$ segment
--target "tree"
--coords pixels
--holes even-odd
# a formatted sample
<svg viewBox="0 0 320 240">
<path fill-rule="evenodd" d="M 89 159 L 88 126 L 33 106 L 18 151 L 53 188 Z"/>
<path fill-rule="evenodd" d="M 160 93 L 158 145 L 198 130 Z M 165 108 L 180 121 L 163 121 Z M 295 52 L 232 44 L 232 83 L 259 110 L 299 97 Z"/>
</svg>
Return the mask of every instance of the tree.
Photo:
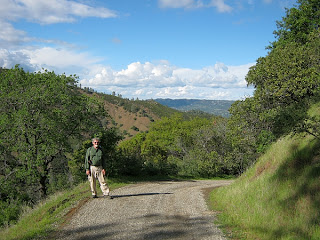
<svg viewBox="0 0 320 240">
<path fill-rule="evenodd" d="M 184 138 L 180 140 L 186 144 L 180 144 L 186 146 L 185 150 L 179 165 L 179 170 L 185 175 L 201 177 L 211 177 L 218 176 L 224 174 L 226 169 L 229 169 L 225 160 L 230 150 L 229 147 L 226 136 L 226 130 L 227 120 L 220 118 L 214 118 L 210 121 L 207 121 L 206 124 L 193 128 L 189 138 Z"/>
<path fill-rule="evenodd" d="M 253 85 L 255 88 L 255 97 L 267 108 L 274 108 L 278 106 L 291 105 L 289 104 L 302 102 L 303 100 L 312 96 L 319 90 L 320 82 L 319 78 L 320 42 L 319 32 L 308 36 L 309 41 L 305 44 L 301 45 L 294 42 L 288 44 L 284 46 L 279 46 L 271 51 L 267 56 L 258 59 L 256 65 L 251 68 L 246 78 L 248 85 Z"/>
<path fill-rule="evenodd" d="M 285 45 L 290 42 L 294 42 L 300 44 L 305 44 L 308 40 L 309 34 L 315 30 L 318 30 L 320 25 L 320 5 L 318 0 L 298 0 L 297 2 L 299 5 L 286 11 L 286 16 L 282 18 L 282 21 L 277 21 L 277 26 L 278 30 L 274 31 L 277 41 L 273 42 L 269 48 L 274 48 L 280 45 Z"/>
<path fill-rule="evenodd" d="M 72 157 L 69 159 L 68 164 L 74 183 L 77 184 L 80 182 L 85 180 L 87 176 L 86 177 L 84 166 L 84 161 L 87 149 L 92 146 L 92 138 L 97 136 L 100 140 L 100 145 L 102 148 L 105 155 L 107 168 L 106 170 L 107 176 L 112 175 L 114 176 L 118 174 L 118 172 L 122 170 L 121 167 L 123 167 L 119 162 L 116 148 L 119 141 L 122 140 L 122 136 L 121 136 L 116 128 L 105 129 L 102 128 L 94 134 L 89 138 L 82 142 L 81 146 L 73 151 Z"/>
<path fill-rule="evenodd" d="M 259 107 L 259 119 L 273 124 L 269 124 L 270 130 L 278 137 L 293 130 L 300 131 L 302 127 L 311 126 L 303 123 L 311 122 L 306 112 L 310 105 L 312 99 L 319 97 L 320 83 L 320 31 L 319 27 L 320 23 L 320 6 L 318 1 L 312 0 L 298 0 L 300 5 L 296 8 L 287 9 L 287 15 L 282 20 L 278 22 L 278 31 L 274 32 L 278 40 L 269 47 L 270 51 L 266 57 L 262 57 L 257 60 L 257 64 L 250 69 L 246 77 L 248 85 L 253 85 L 255 89 L 253 100 Z"/>
<path fill-rule="evenodd" d="M 193 176 L 210 177 L 222 174 L 229 170 L 229 165 L 223 160 L 228 154 L 228 146 L 226 136 L 226 120 L 220 117 L 212 117 L 212 119 L 202 118 L 196 117 L 190 120 L 184 120 L 182 114 L 176 114 L 171 117 L 165 117 L 158 121 L 153 123 L 148 132 L 137 135 L 131 139 L 121 143 L 119 148 L 123 155 L 129 160 L 134 160 L 138 163 L 143 163 L 142 167 L 145 172 L 149 174 L 175 175 L 180 174 Z"/>
<path fill-rule="evenodd" d="M 267 146 L 275 139 L 274 135 L 272 131 L 273 123 L 268 115 L 264 115 L 264 107 L 253 97 L 244 100 L 235 102 L 231 107 L 230 110 L 231 117 L 229 118 L 226 132 L 227 136 L 227 141 L 230 146 L 230 150 L 226 157 L 227 165 L 230 171 L 240 175 L 241 174 L 256 161 L 257 157 L 266 150 Z M 272 112 L 268 113 L 272 116 Z"/>
<path fill-rule="evenodd" d="M 90 102 L 87 98 L 82 95 L 76 86 L 77 80 L 75 76 L 56 75 L 54 72 L 43 71 L 45 72 L 32 73 L 26 72 L 17 66 L 13 69 L 4 70 L 0 74 L 0 92 L 1 90 L 0 100 L 2 103 L 0 107 L 0 120 L 1 124 L 0 129 L 1 134 L 0 139 L 0 144 L 2 151 L 2 155 L 6 156 L 1 160 L 5 163 L 5 168 L 1 168 L 1 175 L 5 177 L 0 180 L 17 182 L 15 186 L 21 196 L 27 194 L 29 199 L 34 202 L 44 197 L 48 194 L 48 185 L 52 179 L 50 179 L 50 173 L 57 161 L 67 167 L 66 154 L 72 150 L 71 141 L 74 138 L 80 138 L 84 131 L 88 132 L 93 131 L 99 127 L 98 114 L 103 109 L 95 103 Z M 4 199 L 9 199 L 10 196 L 6 195 Z"/>
</svg>

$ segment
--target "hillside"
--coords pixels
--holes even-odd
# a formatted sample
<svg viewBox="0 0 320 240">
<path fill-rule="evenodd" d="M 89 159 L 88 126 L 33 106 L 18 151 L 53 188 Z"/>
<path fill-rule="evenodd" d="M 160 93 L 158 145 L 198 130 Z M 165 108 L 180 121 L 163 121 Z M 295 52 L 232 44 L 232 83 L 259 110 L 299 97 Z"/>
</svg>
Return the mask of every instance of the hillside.
<svg viewBox="0 0 320 240">
<path fill-rule="evenodd" d="M 230 115 L 228 110 L 234 101 L 226 100 L 210 100 L 188 99 L 155 99 L 156 102 L 177 110 L 182 111 L 198 110 L 215 115 L 225 117 L 229 117 Z"/>
<path fill-rule="evenodd" d="M 117 96 L 100 93 L 96 93 L 88 91 L 84 91 L 84 93 L 91 97 L 96 98 L 103 102 L 104 108 L 109 113 L 109 117 L 103 121 L 103 124 L 111 127 L 116 127 L 123 133 L 125 138 L 130 138 L 140 132 L 148 131 L 151 123 L 164 117 L 169 117 L 174 114 L 181 113 L 185 119 L 188 119 L 197 116 L 201 117 L 208 118 L 212 117 L 212 114 L 200 111 L 195 111 L 181 112 L 180 110 L 169 107 L 162 104 L 156 101 L 152 100 L 131 100 Z"/>
<path fill-rule="evenodd" d="M 211 203 L 215 210 L 223 211 L 223 215 L 219 216 L 224 225 L 232 228 L 233 233 L 242 239 L 312 239 L 320 239 L 320 140 L 309 135 L 304 134 L 297 136 L 287 136 L 279 140 L 274 144 L 270 148 L 259 160 L 253 167 L 246 172 L 231 185 L 225 188 L 218 189 L 211 194 Z M 308 114 L 319 117 L 320 109 L 320 103 L 312 107 Z"/>
</svg>

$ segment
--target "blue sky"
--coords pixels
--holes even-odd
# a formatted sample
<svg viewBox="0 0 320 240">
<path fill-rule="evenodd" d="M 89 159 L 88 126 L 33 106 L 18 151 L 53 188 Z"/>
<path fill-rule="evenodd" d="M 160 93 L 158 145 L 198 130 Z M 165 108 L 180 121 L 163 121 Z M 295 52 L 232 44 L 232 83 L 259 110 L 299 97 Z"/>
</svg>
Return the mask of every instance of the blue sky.
<svg viewBox="0 0 320 240">
<path fill-rule="evenodd" d="M 285 8 L 292 8 L 297 1 L 291 0 L 81 0 L 77 1 L 57 0 L 0 0 L 0 67 L 12 68 L 16 63 L 29 71 L 38 71 L 44 68 L 57 73 L 76 74 L 82 87 L 89 87 L 108 94 L 115 92 L 127 98 L 152 99 L 156 98 L 234 100 L 242 99 L 253 94 L 253 88 L 246 85 L 245 78 L 250 66 L 254 65 L 257 59 L 267 54 L 265 47 L 274 40 L 273 32 L 276 28 L 276 21 L 285 16 Z"/>
</svg>

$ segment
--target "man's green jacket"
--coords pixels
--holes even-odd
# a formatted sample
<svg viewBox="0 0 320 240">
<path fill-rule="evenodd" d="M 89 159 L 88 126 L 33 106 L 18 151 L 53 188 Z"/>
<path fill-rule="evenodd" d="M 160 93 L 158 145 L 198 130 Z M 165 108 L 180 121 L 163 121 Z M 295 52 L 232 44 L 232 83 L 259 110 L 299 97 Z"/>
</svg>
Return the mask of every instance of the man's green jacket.
<svg viewBox="0 0 320 240">
<path fill-rule="evenodd" d="M 88 170 L 89 170 L 89 160 L 91 160 L 92 164 L 90 165 L 97 166 L 102 166 L 103 169 L 106 169 L 106 165 L 104 155 L 102 150 L 99 146 L 97 150 L 92 146 L 93 147 L 89 147 L 87 150 L 85 158 L 85 169 Z"/>
</svg>

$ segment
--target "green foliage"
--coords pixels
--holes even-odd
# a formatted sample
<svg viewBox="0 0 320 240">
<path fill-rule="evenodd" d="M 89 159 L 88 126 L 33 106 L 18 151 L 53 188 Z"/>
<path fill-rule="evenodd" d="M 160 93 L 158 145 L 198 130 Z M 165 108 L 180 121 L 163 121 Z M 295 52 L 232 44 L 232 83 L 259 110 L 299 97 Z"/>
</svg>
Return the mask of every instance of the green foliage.
<svg viewBox="0 0 320 240">
<path fill-rule="evenodd" d="M 141 174 L 143 167 L 143 160 L 141 156 L 141 146 L 146 137 L 146 133 L 139 133 L 133 138 L 129 141 L 125 141 L 121 142 L 118 146 L 118 154 L 119 154 L 116 162 L 114 163 L 115 169 L 117 169 L 116 175 L 136 176 L 140 174 Z"/>
<path fill-rule="evenodd" d="M 81 146 L 81 147 L 73 152 L 71 159 L 68 162 L 68 167 L 69 167 L 72 178 L 73 178 L 72 181 L 74 184 L 77 184 L 86 179 L 85 169 L 84 166 L 84 162 L 87 149 L 92 145 L 91 139 L 89 139 L 81 143 L 83 144 Z"/>
<path fill-rule="evenodd" d="M 102 148 L 105 155 L 107 166 L 106 172 L 108 177 L 110 175 L 113 176 L 118 175 L 118 173 L 123 166 L 117 164 L 118 160 L 116 151 L 116 147 L 118 143 L 122 138 L 117 129 L 115 128 L 109 128 L 94 134 L 92 137 L 100 137 L 100 145 Z M 68 162 L 69 169 L 73 179 L 74 184 L 78 184 L 86 179 L 84 164 L 85 157 L 87 149 L 92 146 L 91 138 L 87 140 L 83 141 L 81 147 L 75 150 L 74 151 L 71 158 Z"/>
<path fill-rule="evenodd" d="M 135 131 L 139 132 L 139 128 L 135 126 L 132 126 L 131 129 L 133 129 Z"/>
<path fill-rule="evenodd" d="M 307 118 L 307 111 L 313 98 L 318 99 L 320 87 L 320 47 L 320 32 L 319 28 L 320 22 L 320 9 L 318 1 L 310 0 L 298 0 L 299 7 L 287 10 L 287 14 L 282 21 L 278 22 L 278 30 L 274 33 L 278 38 L 277 42 L 273 43 L 271 50 L 267 56 L 259 58 L 256 65 L 251 68 L 246 78 L 249 85 L 255 85 L 254 102 L 260 106 L 259 113 L 259 118 L 272 124 L 270 129 L 275 135 L 280 136 L 291 131 L 301 131 L 301 126 L 306 126 L 305 122 L 319 124 Z M 314 132 L 316 136 L 320 134 Z M 310 125 L 309 128 L 315 128 Z"/>
<path fill-rule="evenodd" d="M 319 163 L 320 146 L 319 141 L 313 137 L 301 135 L 292 137 L 288 136 L 279 140 L 271 146 L 255 165 L 247 171 L 231 185 L 226 187 L 217 189 L 211 193 L 211 205 L 214 210 L 222 213 L 219 217 L 220 223 L 227 229 L 231 229 L 234 237 L 244 239 L 259 239 L 263 240 L 276 239 L 299 239 L 304 240 L 315 239 L 319 239 L 320 235 L 319 218 L 320 220 L 320 194 L 319 190 L 320 178 L 320 161 Z"/>
<path fill-rule="evenodd" d="M 176 114 L 169 118 L 163 118 L 153 124 L 147 133 L 139 134 L 130 140 L 123 142 L 119 145 L 119 149 L 123 155 L 127 158 L 135 159 L 139 164 L 142 163 L 142 171 L 147 174 L 174 175 L 179 175 L 199 177 L 212 177 L 224 174 L 229 173 L 232 165 L 224 160 L 228 153 L 228 141 L 226 137 L 226 121 L 222 118 L 217 117 L 212 119 L 202 118 L 195 118 L 191 120 L 184 120 L 182 114 Z"/>
<path fill-rule="evenodd" d="M 278 30 L 273 32 L 277 38 L 277 41 L 273 43 L 273 47 L 280 45 L 285 45 L 289 42 L 295 42 L 301 44 L 305 44 L 308 40 L 308 35 L 316 29 L 319 29 L 320 23 L 320 8 L 318 0 L 298 0 L 298 6 L 287 10 L 286 15 L 281 21 L 277 21 Z"/>
<path fill-rule="evenodd" d="M 232 165 L 231 166 L 232 169 L 236 169 L 236 174 L 241 174 L 256 161 L 256 159 L 268 146 L 273 140 L 274 136 L 270 129 L 271 127 L 269 122 L 260 117 L 261 107 L 253 98 L 248 98 L 244 101 L 238 101 L 234 104 L 232 106 L 230 110 L 231 116 L 228 120 L 227 131 L 227 135 L 230 145 L 230 154 L 227 156 Z"/>
<path fill-rule="evenodd" d="M 255 92 L 255 97 L 267 108 L 275 108 L 279 106 L 283 107 L 283 106 L 301 102 L 304 99 L 314 95 L 316 91 L 319 91 L 319 63 L 320 49 L 319 51 L 320 42 L 319 31 L 318 34 L 310 36 L 308 42 L 303 45 L 298 44 L 294 42 L 286 44 L 285 46 L 279 46 L 270 52 L 267 57 L 259 58 L 256 65 L 251 68 L 246 78 L 249 85 L 254 85 L 256 89 Z"/>
<path fill-rule="evenodd" d="M 293 104 L 294 103 L 298 103 L 307 98 L 314 95 L 319 89 L 319 60 L 320 52 L 319 48 L 320 42 L 319 32 L 318 34 L 313 34 L 307 39 L 311 40 L 302 46 L 294 42 L 284 46 L 280 46 L 272 50 L 267 57 L 258 59 L 257 64 L 249 72 L 246 78 L 248 82 L 256 87 L 255 95 L 268 108 Z"/>
<path fill-rule="evenodd" d="M 320 71 L 320 33 L 319 29 L 320 21 L 320 6 L 318 0 L 298 0 L 299 7 L 287 10 L 287 14 L 278 25 L 278 29 L 275 33 L 278 40 L 269 47 L 270 51 L 266 57 L 259 58 L 256 65 L 251 68 L 246 78 L 248 84 L 255 87 L 254 96 L 243 101 L 235 102 L 230 111 L 232 115 L 228 124 L 228 132 L 232 146 L 231 150 L 238 159 L 236 166 L 241 167 L 242 175 L 235 183 L 228 187 L 216 190 L 211 196 L 212 205 L 217 210 L 223 211 L 220 220 L 224 225 L 241 234 L 236 238 L 257 239 L 319 239 L 320 235 L 319 220 L 319 207 L 320 199 L 318 188 L 319 184 L 319 159 L 320 119 L 319 115 Z M 261 152 L 265 154 L 253 165 Z M 279 140 L 270 147 L 270 143 L 279 138 Z"/>
<path fill-rule="evenodd" d="M 44 201 L 43 201 L 32 208 L 25 208 L 23 214 L 15 225 L 10 226 L 7 228 L 0 229 L 0 239 L 13 240 L 40 239 L 55 239 L 56 237 L 53 233 L 71 216 L 65 213 L 67 213 L 80 203 L 85 203 L 89 199 L 88 192 L 89 187 L 87 182 L 78 185 L 71 189 L 59 192 L 49 197 Z M 114 189 L 128 184 L 123 181 L 115 179 L 109 179 L 108 183 L 110 188 Z"/>
<path fill-rule="evenodd" d="M 76 86 L 76 77 L 72 76 L 59 75 L 47 71 L 30 74 L 17 66 L 13 69 L 5 69 L 0 72 L 0 99 L 1 103 L 0 108 L 0 162 L 0 184 L 1 204 L 7 203 L 18 208 L 23 203 L 31 205 L 60 188 L 70 186 L 68 165 L 66 156 L 72 151 L 72 139 L 81 139 L 83 132 L 95 131 L 101 127 L 99 117 L 105 115 L 101 106 L 82 95 Z"/>
<path fill-rule="evenodd" d="M 20 212 L 21 210 L 20 203 L 16 201 L 13 202 L 13 201 L 10 202 L 0 201 L 0 210 L 1 214 L 0 217 L 0 221 L 1 225 L 10 225 L 16 223 L 19 217 Z"/>
<path fill-rule="evenodd" d="M 305 132 L 317 138 L 318 139 L 320 139 L 320 115 L 318 114 L 320 111 L 320 102 L 317 103 L 312 105 L 308 112 L 308 118 L 303 122 L 296 128 L 293 130 L 297 133 Z"/>
<path fill-rule="evenodd" d="M 231 143 L 232 158 L 236 160 L 240 173 L 242 172 L 255 162 L 257 157 L 266 150 L 272 141 L 286 134 L 293 132 L 307 132 L 316 137 L 320 137 L 319 118 L 308 116 L 307 111 L 312 103 L 319 100 L 320 86 L 320 42 L 319 17 L 319 5 L 318 1 L 309 1 L 301 0 L 298 8 L 293 8 L 287 11 L 287 15 L 278 25 L 279 31 L 274 33 L 278 37 L 278 41 L 273 43 L 267 56 L 259 58 L 255 66 L 251 67 L 246 77 L 248 85 L 253 85 L 255 88 L 254 96 L 233 104 L 230 110 L 231 116 L 228 125 L 228 133 Z"/>
</svg>

